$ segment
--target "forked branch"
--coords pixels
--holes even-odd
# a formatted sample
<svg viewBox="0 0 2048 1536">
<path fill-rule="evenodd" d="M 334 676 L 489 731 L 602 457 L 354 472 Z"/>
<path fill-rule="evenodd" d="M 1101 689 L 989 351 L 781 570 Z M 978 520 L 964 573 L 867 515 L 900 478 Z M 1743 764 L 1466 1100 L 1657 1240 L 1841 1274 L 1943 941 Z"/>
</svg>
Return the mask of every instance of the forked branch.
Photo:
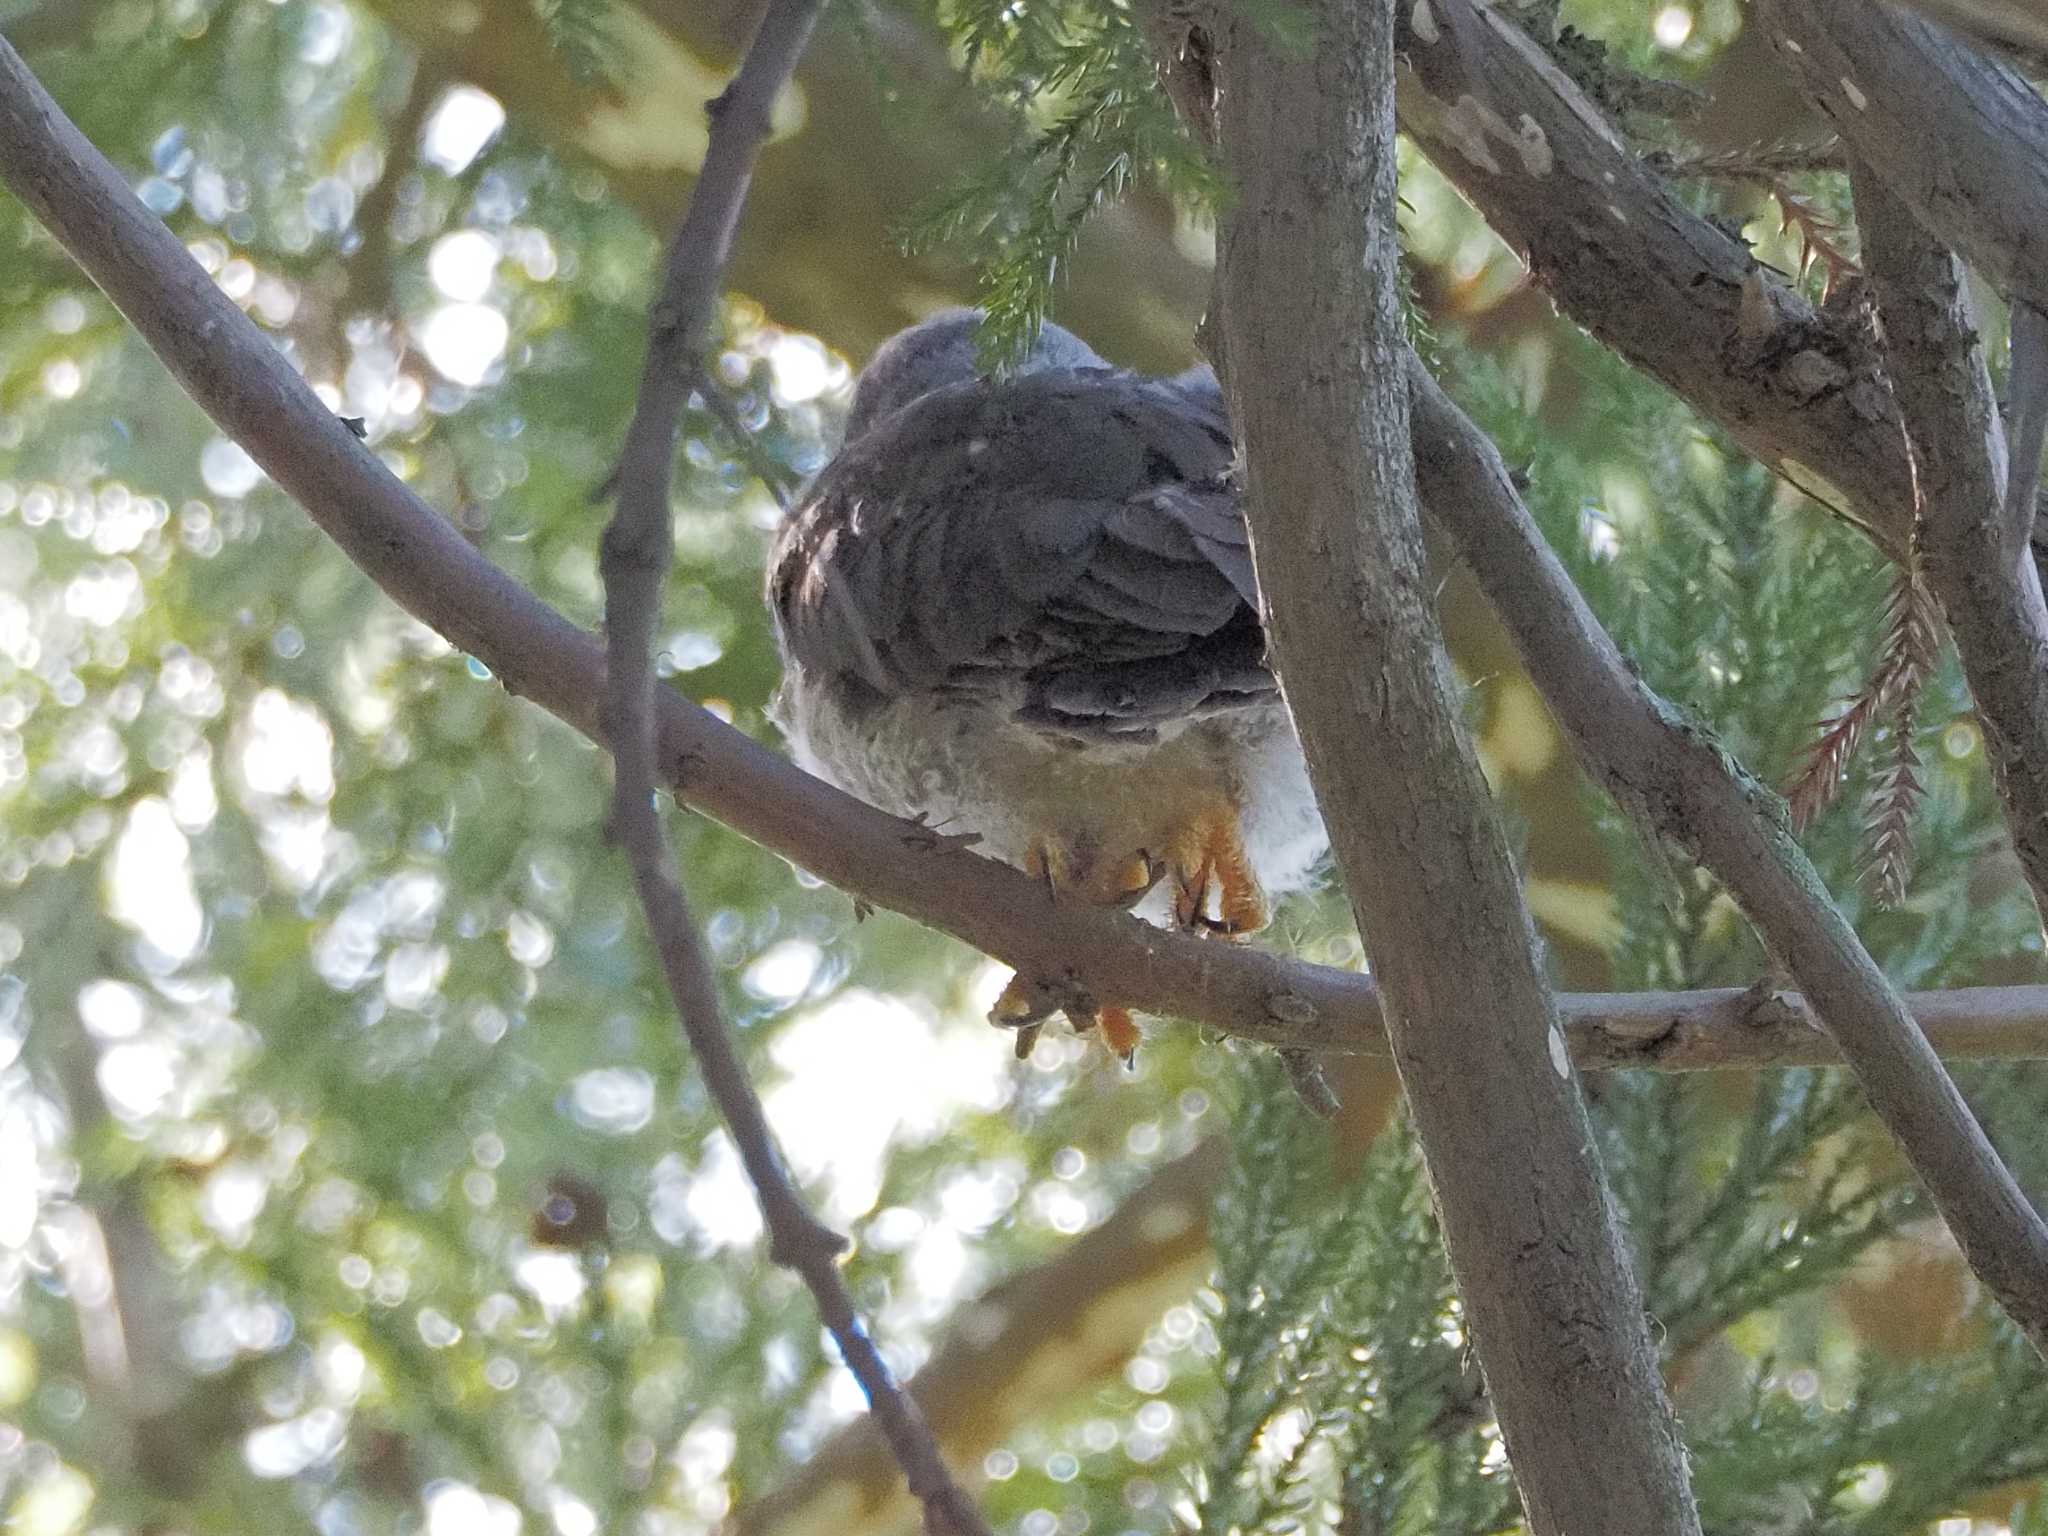
<svg viewBox="0 0 2048 1536">
<path fill-rule="evenodd" d="M 1777 959 L 1787 967 L 1932 1197 L 1972 1267 L 2034 1344 L 2048 1355 L 2048 1230 L 2014 1180 L 1901 1000 L 1865 950 L 1791 833 L 1781 802 L 1736 765 L 1703 729 L 1682 717 L 1640 681 L 1592 613 L 1519 498 L 1494 447 L 1410 357 L 1419 489 L 1505 624 L 1533 681 L 1556 715 L 1589 773 L 1660 835 L 1685 848 L 1727 887 Z"/>
</svg>

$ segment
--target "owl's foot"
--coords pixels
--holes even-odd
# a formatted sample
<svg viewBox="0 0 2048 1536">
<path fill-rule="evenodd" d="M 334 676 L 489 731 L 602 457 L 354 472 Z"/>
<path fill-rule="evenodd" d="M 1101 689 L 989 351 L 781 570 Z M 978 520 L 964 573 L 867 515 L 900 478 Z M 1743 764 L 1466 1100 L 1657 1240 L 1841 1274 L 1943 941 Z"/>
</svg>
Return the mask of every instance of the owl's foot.
<svg viewBox="0 0 2048 1536">
<path fill-rule="evenodd" d="M 1136 1050 L 1142 1035 L 1129 1010 L 1120 1006 L 1104 1006 L 1097 1011 L 1094 1022 L 1099 1026 L 1103 1043 L 1127 1070 L 1134 1070 Z M 1076 1029 L 1085 1027 L 1077 1022 Z"/>
<path fill-rule="evenodd" d="M 1132 1067 L 1141 1034 L 1128 1009 L 1115 1005 L 1101 1005 L 1079 990 L 1030 980 L 1021 973 L 1010 980 L 989 1014 L 991 1024 L 1016 1030 L 1015 1055 L 1020 1061 L 1028 1058 L 1046 1021 L 1055 1011 L 1064 1013 L 1077 1034 L 1099 1029 L 1105 1046 L 1128 1068 Z"/>
<path fill-rule="evenodd" d="M 1238 811 L 1225 803 L 1198 813 L 1181 826 L 1170 847 L 1169 860 L 1174 877 L 1173 920 L 1184 929 L 1198 929 L 1238 938 L 1262 930 L 1271 920 L 1270 906 L 1245 849 Z"/>
<path fill-rule="evenodd" d="M 1064 1012 L 1078 1034 L 1099 1028 L 1105 1046 L 1128 1068 L 1132 1066 L 1141 1034 L 1128 1009 L 1115 1005 L 1100 1005 L 1070 985 L 1064 986 L 1019 974 L 1011 979 L 991 1010 L 990 1022 L 1017 1031 L 1016 1052 L 1020 1061 L 1028 1056 L 1045 1020 L 1055 1012 Z M 1079 858 L 1066 842 L 1048 838 L 1034 842 L 1026 857 L 1025 872 L 1044 882 L 1052 895 L 1069 892 L 1095 904 L 1129 909 L 1143 899 L 1167 874 L 1167 864 L 1143 849 L 1120 861 Z"/>
</svg>

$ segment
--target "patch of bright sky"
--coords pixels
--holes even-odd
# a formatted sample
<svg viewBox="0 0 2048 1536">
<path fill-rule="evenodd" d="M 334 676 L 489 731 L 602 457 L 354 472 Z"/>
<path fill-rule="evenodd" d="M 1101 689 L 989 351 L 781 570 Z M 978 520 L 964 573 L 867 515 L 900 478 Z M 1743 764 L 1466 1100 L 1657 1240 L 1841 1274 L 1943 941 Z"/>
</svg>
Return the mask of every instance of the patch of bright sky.
<svg viewBox="0 0 2048 1536">
<path fill-rule="evenodd" d="M 243 497 L 254 491 L 264 478 L 264 473 L 247 452 L 232 440 L 216 437 L 201 451 L 200 470 L 202 480 L 213 494 L 226 497 Z"/>
<path fill-rule="evenodd" d="M 585 1274 L 576 1256 L 554 1249 L 536 1248 L 527 1252 L 514 1266 L 514 1274 L 519 1284 L 535 1297 L 550 1321 L 557 1321 L 573 1312 L 580 1302 L 587 1286 Z"/>
<path fill-rule="evenodd" d="M 1652 25 L 1653 36 L 1658 46 L 1667 50 L 1675 50 L 1682 47 L 1691 37 L 1695 26 L 1695 16 L 1691 9 L 1684 5 L 1672 4 L 1663 7 L 1656 13 Z"/>
<path fill-rule="evenodd" d="M 850 381 L 850 370 L 845 360 L 832 353 L 812 336 L 787 331 L 778 336 L 768 350 L 772 392 L 778 404 L 786 407 L 808 402 L 844 388 Z"/>
<path fill-rule="evenodd" d="M 424 160 L 451 176 L 462 174 L 505 124 L 505 109 L 489 94 L 464 84 L 450 89 L 428 119 L 422 134 L 421 151 Z"/>
<path fill-rule="evenodd" d="M 679 1240 L 686 1232 L 708 1251 L 747 1246 L 760 1238 L 763 1222 L 736 1150 L 728 1135 L 721 1129 L 706 1138 L 698 1165 L 691 1171 L 672 1164 L 657 1169 L 653 1201 L 656 1229 Z"/>
<path fill-rule="evenodd" d="M 421 347 L 434 367 L 452 382 L 475 388 L 485 383 L 505 351 L 509 338 L 509 325 L 502 313 L 486 304 L 451 302 L 435 307 L 414 331 Z"/>
<path fill-rule="evenodd" d="M 437 241 L 428 259 L 429 276 L 448 301 L 434 308 L 414 329 L 429 362 L 445 377 L 468 388 L 483 385 L 503 355 L 510 337 L 504 314 L 481 301 L 488 294 L 502 250 L 497 241 L 483 231 L 463 229 Z M 423 133 L 422 154 L 428 162 L 454 176 L 468 167 L 503 126 L 505 115 L 498 101 L 483 92 L 464 86 L 451 89 L 430 117 Z"/>
<path fill-rule="evenodd" d="M 569 1114 L 580 1125 L 603 1134 L 628 1135 L 646 1127 L 653 1118 L 656 1096 L 653 1075 L 639 1068 L 611 1067 L 593 1069 L 578 1076 L 571 1085 L 567 1106 Z"/>
<path fill-rule="evenodd" d="M 244 1458 L 250 1469 L 258 1478 L 277 1479 L 295 1476 L 329 1459 L 342 1447 L 348 1420 L 335 1409 L 322 1406 L 300 1416 L 252 1431 L 244 1441 Z"/>
<path fill-rule="evenodd" d="M 215 1169 L 206 1180 L 199 1203 L 201 1217 L 227 1247 L 238 1249 L 246 1245 L 253 1233 L 254 1225 L 267 1201 L 271 1182 L 257 1166 L 243 1159 L 233 1159 Z"/>
<path fill-rule="evenodd" d="M 501 253 L 498 240 L 480 229 L 464 229 L 445 236 L 436 242 L 428 258 L 428 273 L 436 288 L 448 299 L 460 302 L 479 302 L 489 294 Z"/>
<path fill-rule="evenodd" d="M 269 796 L 297 795 L 315 803 L 325 804 L 336 791 L 332 768 L 333 734 L 321 712 L 272 687 L 260 691 L 249 708 L 241 736 L 238 767 L 243 784 L 253 793 Z"/>
<path fill-rule="evenodd" d="M 196 954 L 203 931 L 203 915 L 192 877 L 189 843 L 164 799 L 152 795 L 137 802 L 116 842 L 107 869 L 109 911 L 114 920 L 130 928 L 169 962 L 181 964 Z"/>
<path fill-rule="evenodd" d="M 517 1536 L 523 1524 L 517 1506 L 497 1496 L 484 1494 L 470 1485 L 449 1481 L 430 1484 L 425 1494 L 427 1513 L 426 1536 Z"/>
<path fill-rule="evenodd" d="M 792 1166 L 804 1178 L 821 1180 L 827 1220 L 844 1221 L 870 1210 L 879 1192 L 886 1153 L 896 1140 L 928 1141 L 963 1110 L 993 1110 L 1006 1099 L 1009 1058 L 1000 1041 L 980 1027 L 944 1026 L 927 1013 L 897 999 L 856 989 L 841 993 L 792 1022 L 775 1041 L 770 1055 L 787 1076 L 766 1094 L 766 1106 Z"/>
<path fill-rule="evenodd" d="M 558 1536 L 595 1536 L 599 1529 L 598 1517 L 592 1507 L 566 1491 L 557 1489 L 550 1496 L 549 1513 Z"/>
<path fill-rule="evenodd" d="M 96 1077 L 111 1112 L 119 1119 L 138 1122 L 158 1114 L 170 1101 L 179 1084 L 180 1063 L 176 1052 L 162 1040 L 145 1039 L 120 1043 L 103 1052 L 96 1067 Z"/>
</svg>

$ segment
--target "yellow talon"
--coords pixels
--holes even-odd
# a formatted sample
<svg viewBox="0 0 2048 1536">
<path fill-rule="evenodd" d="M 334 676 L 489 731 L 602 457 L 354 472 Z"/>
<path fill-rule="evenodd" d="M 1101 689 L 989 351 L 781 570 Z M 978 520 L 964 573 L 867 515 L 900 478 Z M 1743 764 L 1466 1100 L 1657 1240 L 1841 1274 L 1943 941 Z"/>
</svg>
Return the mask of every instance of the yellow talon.
<svg viewBox="0 0 2048 1536">
<path fill-rule="evenodd" d="M 1243 844 L 1242 831 L 1235 808 L 1220 804 L 1192 817 L 1175 837 L 1170 855 L 1175 881 L 1174 917 L 1179 926 L 1190 929 L 1201 928 L 1233 937 L 1262 930 L 1270 922 L 1271 911 Z"/>
<path fill-rule="evenodd" d="M 1142 1036 L 1128 1009 L 1116 1006 L 1107 1006 L 1099 1009 L 1096 1019 L 1100 1027 L 1104 1044 L 1128 1069 L 1134 1068 L 1136 1050 Z"/>
<path fill-rule="evenodd" d="M 1177 825 L 1163 858 L 1144 848 L 1117 857 L 1091 844 L 1047 836 L 1030 844 L 1023 868 L 1055 897 L 1067 892 L 1094 904 L 1129 908 L 1144 899 L 1164 877 L 1173 877 L 1172 917 L 1179 927 L 1236 937 L 1262 930 L 1271 919 L 1268 903 L 1245 850 L 1237 808 L 1221 799 Z M 1018 1030 L 1018 1058 L 1028 1056 L 1042 1020 L 1063 1010 L 1078 1033 L 1098 1028 L 1105 1046 L 1128 1067 L 1142 1037 L 1129 1009 L 1118 1005 L 1091 1005 L 1049 982 L 1018 975 L 1009 982 L 991 1012 L 991 1022 Z"/>
</svg>

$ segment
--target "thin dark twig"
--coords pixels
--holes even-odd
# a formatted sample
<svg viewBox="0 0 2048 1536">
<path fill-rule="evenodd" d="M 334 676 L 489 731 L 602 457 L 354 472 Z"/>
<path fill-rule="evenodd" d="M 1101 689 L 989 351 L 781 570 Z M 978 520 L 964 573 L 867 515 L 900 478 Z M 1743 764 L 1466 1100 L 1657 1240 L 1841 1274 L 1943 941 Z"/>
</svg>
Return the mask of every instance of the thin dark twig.
<svg viewBox="0 0 2048 1536">
<path fill-rule="evenodd" d="M 485 665 L 504 687 L 604 746 L 604 653 L 593 638 L 506 575 L 388 468 L 324 405 L 289 359 L 219 287 L 50 98 L 13 50 L 0 40 L 0 177 L 122 311 L 178 383 L 392 601 Z M 1046 906 L 1039 882 L 845 795 L 670 689 L 656 696 L 663 783 L 681 802 L 849 893 L 858 906 L 894 911 L 1023 969 L 1049 973 L 1068 966 L 1088 990 L 1241 1038 L 1337 1054 L 1387 1055 L 1378 989 L 1371 978 L 1250 946 L 1222 945 L 1152 927 L 1125 913 L 1077 902 Z M 1560 994 L 1559 1007 L 1574 1062 L 1582 1070 L 1704 1071 L 1839 1065 L 1841 1057 L 1799 996 L 1722 991 Z M 2048 1058 L 2048 985 L 1948 989 L 1908 994 L 1908 1008 L 1944 1057 L 1975 1060 Z"/>
<path fill-rule="evenodd" d="M 617 510 L 602 542 L 608 633 L 606 714 L 617 769 L 610 829 L 628 856 L 664 974 L 709 1094 L 720 1107 L 762 1208 L 773 1259 L 797 1272 L 813 1293 L 821 1315 L 925 1511 L 927 1529 L 948 1536 L 988 1536 L 987 1523 L 947 1469 L 929 1425 L 895 1378 L 859 1316 L 837 1263 L 845 1241 L 817 1220 L 794 1187 L 725 1018 L 713 970 L 678 880 L 658 812 L 653 645 L 663 586 L 674 553 L 669 501 L 679 419 L 716 311 L 724 271 L 775 97 L 791 79 L 824 0 L 771 0 L 732 83 L 711 105 L 711 134 L 702 172 L 669 252 L 664 287 L 655 307 L 639 399 L 620 460 Z"/>
<path fill-rule="evenodd" d="M 692 382 L 699 397 L 730 438 L 750 470 L 768 490 L 786 518 L 793 506 L 791 483 L 784 470 L 763 448 L 754 432 L 750 431 L 740 417 L 733 401 L 700 360 L 695 366 Z"/>
<path fill-rule="evenodd" d="M 2048 434 L 2048 314 L 2023 299 L 2014 302 L 2011 309 L 2008 436 L 2009 458 L 2004 530 L 2008 550 L 2015 556 L 2025 548 L 2034 530 L 2036 495 L 2040 482 L 2044 434 Z"/>
</svg>

